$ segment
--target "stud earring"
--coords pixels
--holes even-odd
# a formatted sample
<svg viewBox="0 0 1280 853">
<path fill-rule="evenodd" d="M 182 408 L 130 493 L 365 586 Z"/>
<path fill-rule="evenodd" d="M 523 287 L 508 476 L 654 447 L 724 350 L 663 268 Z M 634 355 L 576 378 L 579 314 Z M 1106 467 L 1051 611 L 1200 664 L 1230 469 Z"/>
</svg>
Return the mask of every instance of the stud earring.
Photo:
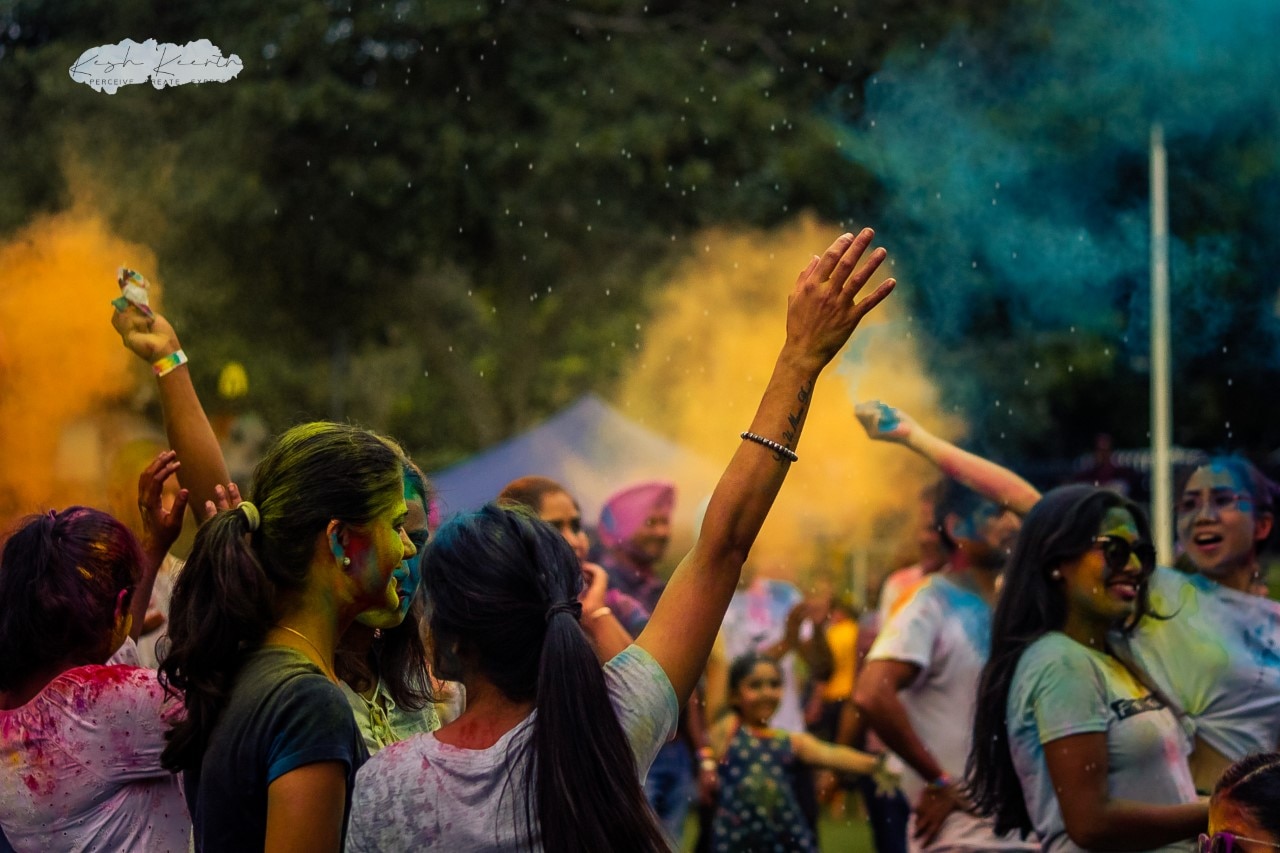
<svg viewBox="0 0 1280 853">
<path fill-rule="evenodd" d="M 349 566 L 351 563 L 351 559 L 348 557 L 343 556 L 342 560 L 342 564 L 345 566 Z"/>
<path fill-rule="evenodd" d="M 1062 580 L 1062 575 L 1059 569 L 1053 569 L 1050 573 L 1051 579 L 1056 580 Z"/>
</svg>

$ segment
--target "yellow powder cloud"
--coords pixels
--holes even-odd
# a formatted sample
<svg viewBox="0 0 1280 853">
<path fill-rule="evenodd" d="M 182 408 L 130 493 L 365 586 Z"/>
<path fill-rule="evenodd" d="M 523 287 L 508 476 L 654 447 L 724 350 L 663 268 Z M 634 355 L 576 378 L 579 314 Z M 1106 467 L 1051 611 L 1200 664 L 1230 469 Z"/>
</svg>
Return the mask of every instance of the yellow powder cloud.
<svg viewBox="0 0 1280 853">
<path fill-rule="evenodd" d="M 763 574 L 795 579 L 819 564 L 842 574 L 851 569 L 873 582 L 910 550 L 919 491 L 937 476 L 931 468 L 904 448 L 870 441 L 854 418 L 854 403 L 877 397 L 911 412 L 924 426 L 943 436 L 955 436 L 960 424 L 938 415 L 938 392 L 920 363 L 904 300 L 898 292 L 868 317 L 819 383 L 794 465 L 751 558 Z M 621 384 L 619 404 L 627 414 L 720 465 L 729 458 L 751 420 L 784 337 L 786 302 L 799 271 L 841 231 L 807 216 L 770 232 L 714 229 L 697 237 L 697 251 L 670 280 L 644 336 L 639 356 Z M 899 290 L 917 286 L 900 261 L 883 272 L 899 279 Z M 707 496 L 683 494 L 686 509 Z M 892 234 L 879 236 L 893 258 Z"/>
</svg>

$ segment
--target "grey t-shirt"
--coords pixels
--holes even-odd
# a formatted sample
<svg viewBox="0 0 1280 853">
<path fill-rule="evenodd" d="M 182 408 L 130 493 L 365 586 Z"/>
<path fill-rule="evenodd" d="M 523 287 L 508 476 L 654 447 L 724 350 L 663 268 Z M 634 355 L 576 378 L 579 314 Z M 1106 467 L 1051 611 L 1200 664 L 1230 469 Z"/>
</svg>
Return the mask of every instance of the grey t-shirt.
<svg viewBox="0 0 1280 853">
<path fill-rule="evenodd" d="M 458 853 L 542 849 L 540 840 L 521 833 L 523 808 L 532 794 L 523 788 L 523 747 L 532 731 L 532 714 L 487 749 L 466 749 L 440 743 L 433 734 L 418 735 L 387 747 L 371 759 L 358 774 L 346 849 L 351 853 L 363 851 L 436 850 Z M 649 653 L 632 644 L 604 666 L 611 702 L 633 751 L 640 776 L 644 778 L 660 747 L 674 735 L 678 713 L 674 691 L 665 673 Z"/>
<path fill-rule="evenodd" d="M 1105 653 L 1094 651 L 1058 632 L 1050 632 L 1025 649 L 1014 673 L 1007 704 L 1007 725 L 1013 762 L 1043 851 L 1083 853 L 1067 834 L 1044 754 L 1044 744 L 1076 734 L 1106 733 L 1108 764 L 1108 792 L 1111 797 L 1158 805 L 1174 805 L 1196 801 L 1196 793 L 1187 763 L 1191 742 L 1189 728 L 1162 702 L 1141 684 L 1119 661 Z M 1194 842 L 1158 848 L 1163 851 L 1193 851 Z"/>
</svg>

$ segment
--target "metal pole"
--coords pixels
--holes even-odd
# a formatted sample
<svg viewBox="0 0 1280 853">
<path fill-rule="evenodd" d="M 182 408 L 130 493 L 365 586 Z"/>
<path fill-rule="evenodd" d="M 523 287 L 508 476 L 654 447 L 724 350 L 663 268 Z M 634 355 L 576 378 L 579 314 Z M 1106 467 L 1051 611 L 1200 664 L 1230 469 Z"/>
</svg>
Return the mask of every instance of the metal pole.
<svg viewBox="0 0 1280 853">
<path fill-rule="evenodd" d="M 1150 256 L 1151 274 L 1151 316 L 1150 363 L 1152 509 L 1153 532 L 1159 559 L 1165 565 L 1172 564 L 1173 553 L 1171 442 L 1171 421 L 1169 307 L 1168 215 L 1166 152 L 1161 125 L 1153 124 L 1150 135 L 1150 175 L 1151 221 Z"/>
</svg>

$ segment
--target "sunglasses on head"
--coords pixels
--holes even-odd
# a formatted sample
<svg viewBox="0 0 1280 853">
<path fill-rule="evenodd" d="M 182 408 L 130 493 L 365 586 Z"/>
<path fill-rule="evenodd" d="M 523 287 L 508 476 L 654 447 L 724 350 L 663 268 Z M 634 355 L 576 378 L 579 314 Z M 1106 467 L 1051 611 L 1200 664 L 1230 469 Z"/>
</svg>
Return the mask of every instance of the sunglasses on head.
<svg viewBox="0 0 1280 853">
<path fill-rule="evenodd" d="M 1100 547 L 1109 570 L 1114 573 L 1124 572 L 1132 556 L 1136 555 L 1144 574 L 1150 574 L 1155 569 L 1156 555 L 1155 548 L 1150 542 L 1142 541 L 1133 542 L 1120 536 L 1104 536 L 1094 537 L 1093 543 Z"/>
<path fill-rule="evenodd" d="M 1247 842 L 1251 844 L 1260 844 L 1272 849 L 1280 849 L 1280 845 L 1265 841 L 1248 838 L 1224 831 L 1209 835 L 1203 833 L 1199 835 L 1199 853 L 1245 853 L 1244 848 L 1237 846 L 1236 842 Z"/>
</svg>

